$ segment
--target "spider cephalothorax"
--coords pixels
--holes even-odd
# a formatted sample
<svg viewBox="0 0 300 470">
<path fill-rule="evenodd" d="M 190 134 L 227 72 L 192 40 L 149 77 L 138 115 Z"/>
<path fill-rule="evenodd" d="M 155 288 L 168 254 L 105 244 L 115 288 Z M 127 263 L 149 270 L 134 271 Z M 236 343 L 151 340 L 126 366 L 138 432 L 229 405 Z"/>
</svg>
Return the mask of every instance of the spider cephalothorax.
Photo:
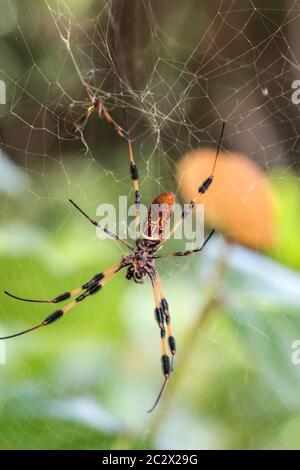
<svg viewBox="0 0 300 470">
<path fill-rule="evenodd" d="M 76 305 L 97 292 L 121 270 L 127 268 L 126 279 L 132 279 L 137 283 L 143 283 L 148 277 L 152 285 L 155 302 L 155 315 L 160 331 L 162 351 L 161 361 L 164 381 L 153 407 L 149 411 L 154 409 L 160 398 L 172 371 L 176 350 L 175 341 L 171 328 L 171 321 L 168 303 L 164 295 L 155 261 L 157 259 L 178 256 L 185 256 L 201 251 L 214 232 L 212 231 L 202 245 L 196 249 L 160 254 L 159 251 L 200 200 L 201 196 L 207 191 L 213 181 L 215 167 L 221 145 L 225 122 L 223 123 L 215 160 L 210 174 L 200 185 L 196 196 L 182 213 L 181 218 L 174 225 L 172 229 L 168 230 L 171 216 L 174 209 L 175 197 L 172 192 L 165 192 L 156 197 L 150 207 L 143 228 L 141 237 L 137 236 L 140 223 L 140 209 L 141 195 L 139 190 L 138 171 L 134 159 L 131 141 L 125 120 L 125 129 L 118 125 L 113 119 L 100 99 L 91 94 L 88 89 L 91 104 L 84 117 L 76 124 L 75 128 L 82 128 L 88 117 L 97 109 L 98 115 L 110 123 L 117 134 L 127 142 L 129 150 L 129 168 L 134 190 L 136 210 L 135 223 L 136 243 L 134 247 L 125 240 L 121 239 L 118 235 L 103 227 L 96 221 L 88 216 L 76 203 L 70 200 L 74 207 L 78 210 L 94 225 L 122 244 L 130 252 L 122 256 L 120 260 L 108 269 L 95 275 L 81 286 L 57 296 L 49 300 L 39 300 L 27 299 L 5 292 L 8 295 L 16 299 L 31 302 L 48 303 L 56 304 L 72 298 L 72 300 L 63 307 L 56 310 L 46 317 L 44 321 L 30 328 L 15 334 L 0 338 L 1 340 L 19 336 L 34 330 L 48 325 L 61 318 Z M 167 350 L 167 343 L 172 359 L 171 363 Z"/>
<path fill-rule="evenodd" d="M 127 270 L 126 277 L 128 280 L 133 279 L 137 283 L 144 283 L 148 272 L 153 270 L 155 268 L 154 265 L 153 260 L 151 256 L 146 250 L 137 249 L 132 255 L 125 256 L 124 262 L 129 264 Z"/>
</svg>

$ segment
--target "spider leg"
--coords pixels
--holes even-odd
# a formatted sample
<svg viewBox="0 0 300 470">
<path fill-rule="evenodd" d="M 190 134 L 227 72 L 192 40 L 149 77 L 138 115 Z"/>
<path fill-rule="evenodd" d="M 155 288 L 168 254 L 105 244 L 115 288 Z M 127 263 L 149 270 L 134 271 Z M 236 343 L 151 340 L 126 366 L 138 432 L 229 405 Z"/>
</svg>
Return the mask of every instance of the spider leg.
<svg viewBox="0 0 300 470">
<path fill-rule="evenodd" d="M 120 126 L 112 117 L 108 111 L 108 109 L 103 105 L 102 101 L 99 101 L 98 110 L 99 117 L 105 119 L 112 127 L 119 136 L 127 141 L 128 139 L 127 131 Z"/>
<path fill-rule="evenodd" d="M 137 166 L 134 159 L 132 143 L 129 133 L 126 112 L 125 108 L 123 108 L 124 113 L 125 129 L 120 126 L 112 117 L 100 99 L 98 99 L 97 107 L 99 116 L 105 119 L 113 128 L 118 135 L 128 143 L 130 168 L 130 175 L 133 182 L 133 185 L 135 197 L 136 214 L 135 221 L 135 230 L 136 236 L 139 228 L 140 210 L 141 196 L 139 188 L 139 179 Z"/>
<path fill-rule="evenodd" d="M 160 278 L 157 271 L 155 271 L 155 275 L 154 282 L 155 282 L 157 286 L 157 290 L 159 294 L 160 308 L 163 314 L 167 329 L 168 343 L 170 352 L 172 357 L 170 370 L 173 371 L 176 352 L 176 344 L 175 339 L 172 333 L 171 324 L 171 318 L 170 316 L 168 303 L 164 295 L 161 284 Z"/>
<path fill-rule="evenodd" d="M 87 83 L 86 86 L 86 90 L 90 100 L 91 104 L 85 113 L 79 118 L 75 124 L 75 130 L 81 130 L 85 125 L 91 114 L 97 109 L 99 117 L 105 119 L 113 128 L 120 137 L 126 139 L 126 133 L 122 127 L 113 119 L 108 110 L 104 105 L 101 99 L 97 97 L 97 95 L 92 92 Z"/>
<path fill-rule="evenodd" d="M 133 247 L 126 241 L 122 239 L 116 234 L 112 232 L 105 227 L 103 227 L 95 220 L 89 217 L 73 200 L 69 199 L 69 202 L 85 217 L 94 225 L 102 230 L 108 235 L 121 243 L 131 250 L 133 250 Z"/>
<path fill-rule="evenodd" d="M 70 310 L 74 307 L 80 302 L 84 300 L 91 295 L 97 292 L 111 279 L 112 279 L 123 266 L 120 262 L 118 262 L 106 271 L 103 273 L 103 277 L 99 280 L 97 279 L 93 280 L 86 284 L 85 291 L 64 307 L 62 309 L 56 310 L 53 312 L 40 323 L 30 328 L 14 334 L 4 337 L 0 337 L 0 341 L 1 340 L 9 339 L 15 337 L 20 336 L 29 332 L 50 324 L 62 317 Z"/>
<path fill-rule="evenodd" d="M 59 295 L 52 299 L 43 300 L 41 299 L 29 299 L 17 296 L 7 291 L 4 291 L 5 294 L 15 299 L 27 302 L 42 303 L 50 303 L 55 304 L 63 301 L 78 294 L 84 290 L 88 289 L 90 285 L 91 285 L 104 278 L 104 273 L 99 273 L 95 275 L 90 279 L 90 280 L 82 286 L 70 291 L 68 291 Z"/>
<path fill-rule="evenodd" d="M 155 408 L 159 401 L 161 397 L 167 382 L 170 376 L 171 371 L 170 360 L 166 348 L 166 342 L 165 340 L 166 332 L 164 324 L 164 315 L 163 311 L 161 307 L 160 295 L 157 283 L 155 274 L 151 273 L 150 276 L 154 294 L 156 308 L 155 309 L 155 314 L 158 325 L 160 329 L 161 342 L 162 348 L 162 354 L 161 358 L 162 370 L 164 376 L 164 380 L 156 400 L 152 408 L 148 410 L 148 413 L 152 412 Z"/>
<path fill-rule="evenodd" d="M 153 255 L 153 258 L 157 259 L 169 257 L 186 256 L 199 252 L 203 250 L 205 246 L 209 241 L 215 232 L 215 230 L 213 229 L 205 240 L 201 247 L 195 249 L 189 250 L 181 251 L 170 253 L 166 253 L 155 255 Z"/>
<path fill-rule="evenodd" d="M 198 192 L 194 198 L 190 202 L 187 207 L 182 213 L 181 217 L 170 231 L 166 237 L 157 245 L 156 249 L 159 250 L 167 240 L 171 238 L 171 237 L 182 223 L 189 213 L 194 209 L 195 205 L 199 203 L 203 195 L 209 188 L 212 183 L 214 178 L 214 174 L 217 161 L 221 147 L 224 131 L 225 125 L 225 121 L 223 121 L 217 149 L 211 173 L 201 184 L 198 189 Z"/>
<path fill-rule="evenodd" d="M 138 233 L 140 218 L 140 214 L 141 194 L 139 188 L 139 178 L 138 169 L 134 159 L 132 143 L 129 132 L 128 127 L 127 117 L 125 108 L 123 108 L 124 114 L 124 118 L 126 131 L 126 135 L 125 139 L 127 140 L 129 152 L 130 175 L 133 182 L 133 186 L 134 190 L 135 198 L 136 213 L 135 218 L 135 233 L 137 239 L 138 237 Z"/>
<path fill-rule="evenodd" d="M 105 119 L 113 128 L 116 133 L 123 139 L 128 143 L 129 152 L 130 168 L 130 173 L 133 184 L 135 195 L 136 216 L 135 219 L 135 232 L 137 236 L 137 234 L 139 225 L 141 196 L 139 189 L 138 172 L 136 164 L 134 160 L 132 142 L 129 134 L 126 113 L 125 107 L 124 111 L 125 129 L 118 124 L 112 117 L 108 110 L 104 105 L 101 99 L 92 94 L 91 90 L 87 86 L 87 92 L 91 100 L 92 104 L 88 109 L 86 113 L 75 123 L 75 128 L 81 130 L 92 113 L 97 109 L 99 117 Z M 71 201 L 73 205 L 82 212 L 84 216 L 89 217 L 85 214 Z"/>
<path fill-rule="evenodd" d="M 96 106 L 92 105 L 87 109 L 87 111 L 80 116 L 77 120 L 74 125 L 74 131 L 81 131 L 85 126 L 89 118 L 94 111 Z"/>
</svg>

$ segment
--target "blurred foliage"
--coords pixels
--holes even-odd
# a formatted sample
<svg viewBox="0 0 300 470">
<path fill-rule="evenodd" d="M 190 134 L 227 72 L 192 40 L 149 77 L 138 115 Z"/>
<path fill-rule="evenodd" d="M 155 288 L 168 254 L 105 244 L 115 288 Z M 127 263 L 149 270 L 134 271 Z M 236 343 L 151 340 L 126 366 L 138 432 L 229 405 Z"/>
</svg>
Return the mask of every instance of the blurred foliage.
<svg viewBox="0 0 300 470">
<path fill-rule="evenodd" d="M 146 412 L 154 397 L 160 382 L 159 353 L 159 336 L 152 316 L 153 304 L 150 286 L 138 286 L 128 282 L 121 274 L 108 284 L 101 294 L 80 305 L 61 321 L 47 328 L 7 343 L 7 365 L 0 366 L 2 384 L 0 401 L 1 417 L 0 436 L 1 448 L 141 448 L 145 447 L 190 448 L 255 448 L 298 447 L 297 439 L 286 435 L 296 436 L 300 430 L 298 389 L 299 369 L 291 363 L 291 344 L 300 328 L 298 290 L 299 276 L 253 252 L 242 251 L 235 257 L 233 247 L 227 271 L 222 283 L 222 302 L 200 333 L 183 370 L 175 372 L 183 376 L 174 397 L 165 396 L 156 415 L 149 416 Z M 1 225 L 1 285 L 3 289 L 29 297 L 48 297 L 77 286 L 119 258 L 121 251 L 113 240 L 97 240 L 92 227 L 65 202 L 69 195 L 55 177 L 47 179 L 55 198 L 43 201 L 39 210 L 29 210 L 26 216 L 19 218 L 23 207 L 30 206 L 35 197 L 31 192 L 26 192 L 15 207 L 9 206 L 9 216 Z M 179 354 L 185 342 L 186 335 L 211 289 L 210 284 L 220 249 L 217 238 L 199 258 L 180 260 L 178 269 L 173 260 L 160 262 L 167 297 L 171 307 Z M 88 209 L 94 211 L 91 201 L 106 200 L 111 191 L 116 195 L 118 184 L 112 185 L 110 176 L 97 178 L 95 168 L 86 171 L 85 161 L 73 161 L 73 170 L 69 169 L 70 178 L 76 188 L 84 188 L 84 198 L 78 193 L 77 200 Z M 0 309 L 2 334 L 20 330 L 43 319 L 51 310 L 48 306 L 18 302 L 2 295 Z M 293 177 L 285 187 L 281 178 L 273 175 L 270 181 L 274 184 L 282 201 L 293 187 Z M 159 425 L 154 424 L 171 399 L 170 409 Z M 292 216 L 289 234 L 296 219 Z"/>
<path fill-rule="evenodd" d="M 279 218 L 278 223 L 279 238 L 275 248 L 269 253 L 279 261 L 289 266 L 300 269 L 300 252 L 299 248 L 300 226 L 299 211 L 300 191 L 299 180 L 293 172 L 289 171 L 278 170 L 271 175 L 271 177 L 273 186 L 278 194 L 278 201 L 279 205 L 278 210 L 278 214 Z"/>
</svg>

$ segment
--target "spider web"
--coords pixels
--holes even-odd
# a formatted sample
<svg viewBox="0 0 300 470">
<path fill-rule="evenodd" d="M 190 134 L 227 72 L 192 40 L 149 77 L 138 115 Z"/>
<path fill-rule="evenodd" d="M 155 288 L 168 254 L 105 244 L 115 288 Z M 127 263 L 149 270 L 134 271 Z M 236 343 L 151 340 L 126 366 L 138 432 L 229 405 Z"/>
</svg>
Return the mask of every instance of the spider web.
<svg viewBox="0 0 300 470">
<path fill-rule="evenodd" d="M 176 165 L 182 155 L 195 147 L 216 145 L 222 120 L 227 121 L 223 147 L 244 153 L 270 173 L 280 166 L 287 174 L 292 169 L 299 170 L 299 112 L 292 100 L 292 82 L 298 78 L 298 37 L 300 1 L 278 1 L 273 8 L 265 1 L 173 2 L 171 6 L 158 1 L 46 1 L 37 6 L 32 1 L 6 2 L 1 26 L 4 37 L 0 74 L 7 87 L 7 105 L 2 107 L 0 168 L 7 177 L 0 179 L 3 252 L 6 264 L 1 267 L 2 283 L 21 293 L 31 292 L 45 298 L 78 285 L 119 257 L 123 250 L 114 242 L 97 240 L 94 232 L 67 204 L 68 197 L 74 199 L 94 217 L 97 205 L 102 202 L 117 204 L 119 195 L 127 195 L 133 202 L 133 191 L 129 177 L 127 147 L 106 122 L 93 114 L 81 132 L 74 132 L 74 124 L 90 105 L 85 86 L 101 99 L 118 123 L 123 124 L 122 106 L 126 108 L 136 161 L 138 165 L 143 202 L 148 203 L 160 192 L 171 190 L 179 197 L 176 180 Z M 119 279 L 111 296 L 108 285 L 103 298 L 97 298 L 92 305 L 82 305 L 76 315 L 47 332 L 52 338 L 35 335 L 8 346 L 8 365 L 2 369 L 6 381 L 3 403 L 7 405 L 1 437 L 3 447 L 59 448 L 70 447 L 104 448 L 145 444 L 151 423 L 144 412 L 156 391 L 150 378 L 158 376 L 159 338 L 151 315 L 145 315 L 153 310 L 152 294 L 149 287 L 135 289 Z M 268 401 L 263 400 L 267 388 L 262 389 L 257 416 L 250 416 L 250 406 L 244 406 L 239 415 L 226 414 L 219 419 L 203 412 L 197 421 L 190 408 L 185 408 L 189 384 L 193 390 L 193 379 L 187 374 L 178 408 L 163 424 L 167 437 L 158 432 L 155 440 L 160 447 L 195 447 L 258 446 L 252 432 L 270 427 L 274 419 L 279 428 L 281 421 L 274 410 L 285 398 L 288 412 L 297 408 L 295 395 L 278 381 L 280 363 L 268 380 L 281 389 Z M 217 349 L 199 369 L 192 360 L 188 366 L 198 370 L 196 380 L 223 355 L 230 357 L 235 366 L 228 377 L 219 371 L 220 385 L 214 389 L 215 409 L 222 401 L 218 393 L 229 392 L 236 365 L 247 352 L 236 353 L 238 336 L 255 345 L 264 337 L 265 358 L 278 349 L 285 358 L 286 379 L 293 383 L 295 371 L 290 365 L 286 338 L 276 337 L 270 323 L 263 323 L 256 314 L 234 303 L 230 307 L 225 303 L 220 306 L 228 313 L 231 342 L 223 341 L 222 324 L 205 339 L 206 350 Z M 208 250 L 199 273 L 193 260 L 169 261 L 159 267 L 173 311 L 172 315 L 179 346 L 188 328 L 185 299 L 189 299 L 189 322 L 195 318 L 210 288 L 209 280 L 215 269 L 213 250 Z M 6 302 L 0 309 L 7 330 L 34 323 L 41 313 L 40 307 Z M 248 417 L 251 422 L 250 430 L 244 432 L 244 442 L 226 441 L 223 428 Z M 246 361 L 241 378 L 228 400 L 240 400 L 254 367 Z M 296 324 L 287 313 L 280 321 L 289 339 Z M 249 278 L 241 276 L 235 283 L 235 296 L 249 288 Z M 180 419 L 185 423 L 182 432 L 173 430 Z M 258 374 L 264 374 L 269 365 L 257 365 Z M 203 347 L 197 346 L 194 355 L 203 354 Z M 276 445 L 276 440 L 266 440 L 266 446 Z M 199 294 L 199 281 L 205 286 Z M 110 317 L 117 308 L 116 320 Z M 121 294 L 121 305 L 115 302 Z M 257 306 L 258 298 L 250 301 Z"/>
</svg>

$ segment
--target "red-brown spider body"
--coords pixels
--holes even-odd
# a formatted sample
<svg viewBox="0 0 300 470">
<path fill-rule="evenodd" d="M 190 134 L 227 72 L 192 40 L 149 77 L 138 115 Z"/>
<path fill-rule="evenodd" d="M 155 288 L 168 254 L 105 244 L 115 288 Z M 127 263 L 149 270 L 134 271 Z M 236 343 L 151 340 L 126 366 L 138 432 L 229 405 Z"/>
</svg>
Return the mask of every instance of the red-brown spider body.
<svg viewBox="0 0 300 470">
<path fill-rule="evenodd" d="M 135 251 L 124 258 L 124 262 L 128 267 L 126 277 L 128 280 L 132 279 L 137 283 L 143 283 L 148 275 L 151 276 L 155 271 L 155 266 L 153 256 L 159 243 L 164 239 L 169 225 L 171 216 L 174 210 L 175 196 L 172 192 L 164 192 L 155 198 L 149 208 L 141 237 L 137 239 Z"/>
<path fill-rule="evenodd" d="M 150 207 L 148 211 L 147 219 L 145 223 L 142 237 L 147 239 L 156 240 L 160 242 L 165 238 L 166 234 L 170 221 L 170 219 L 174 211 L 175 199 L 175 195 L 171 192 L 164 192 L 155 198 Z"/>
</svg>

